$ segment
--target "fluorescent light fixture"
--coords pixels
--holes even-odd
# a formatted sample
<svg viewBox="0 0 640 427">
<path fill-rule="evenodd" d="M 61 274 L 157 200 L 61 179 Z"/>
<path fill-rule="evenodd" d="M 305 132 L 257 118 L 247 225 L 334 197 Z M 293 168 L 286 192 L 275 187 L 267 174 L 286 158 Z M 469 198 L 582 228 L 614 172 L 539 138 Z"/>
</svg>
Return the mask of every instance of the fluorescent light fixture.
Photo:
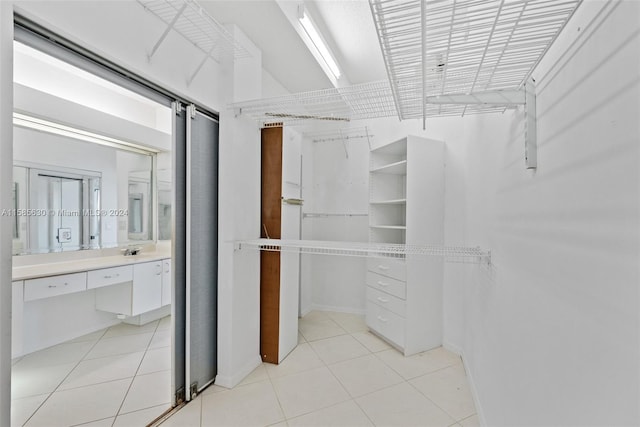
<svg viewBox="0 0 640 427">
<path fill-rule="evenodd" d="M 33 117 L 27 115 L 13 112 L 13 125 L 21 127 L 36 130 L 67 137 L 79 140 L 98 144 L 132 152 L 149 155 L 160 151 L 158 150 L 133 143 L 102 135 L 86 131 L 50 121 Z"/>
<path fill-rule="evenodd" d="M 337 64 L 322 37 L 310 17 L 306 12 L 306 10 L 302 9 L 299 14 L 300 15 L 299 20 L 306 33 L 329 69 L 337 80 L 341 75 L 341 72 Z"/>
</svg>

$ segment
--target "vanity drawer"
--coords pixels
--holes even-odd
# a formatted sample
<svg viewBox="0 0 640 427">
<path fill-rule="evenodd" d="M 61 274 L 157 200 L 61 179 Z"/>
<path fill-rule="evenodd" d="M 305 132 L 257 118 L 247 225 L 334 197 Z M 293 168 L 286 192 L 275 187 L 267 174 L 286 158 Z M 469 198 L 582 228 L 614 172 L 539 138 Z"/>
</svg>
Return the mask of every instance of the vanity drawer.
<svg viewBox="0 0 640 427">
<path fill-rule="evenodd" d="M 87 290 L 87 276 L 86 272 L 63 275 L 45 277 L 36 279 L 24 280 L 24 301 L 29 301 L 83 291 Z"/>
<path fill-rule="evenodd" d="M 402 281 L 406 281 L 406 264 L 404 260 L 380 258 L 368 258 L 367 263 L 367 270 L 373 272 L 389 277 Z"/>
<path fill-rule="evenodd" d="M 369 286 L 402 299 L 406 299 L 406 283 L 395 279 L 391 278 L 369 271 L 367 271 L 366 276 L 366 284 Z"/>
<path fill-rule="evenodd" d="M 366 310 L 366 324 L 370 329 L 397 346 L 397 347 L 404 348 L 405 329 L 405 319 L 390 311 L 377 305 L 371 301 L 367 301 Z"/>
<path fill-rule="evenodd" d="M 127 265 L 123 266 L 94 270 L 88 272 L 87 283 L 87 288 L 91 289 L 121 283 L 128 282 L 133 280 L 133 265 Z"/>
<path fill-rule="evenodd" d="M 383 308 L 387 309 L 399 315 L 399 316 L 406 317 L 406 302 L 401 299 L 369 286 L 367 286 L 366 290 L 366 294 L 367 300 L 376 304 Z"/>
</svg>

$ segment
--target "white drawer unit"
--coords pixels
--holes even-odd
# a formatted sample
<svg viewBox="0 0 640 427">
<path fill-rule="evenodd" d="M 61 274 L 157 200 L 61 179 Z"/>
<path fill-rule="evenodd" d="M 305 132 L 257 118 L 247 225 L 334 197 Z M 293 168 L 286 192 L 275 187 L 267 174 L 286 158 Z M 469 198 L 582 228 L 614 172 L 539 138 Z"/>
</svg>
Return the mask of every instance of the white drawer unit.
<svg viewBox="0 0 640 427">
<path fill-rule="evenodd" d="M 87 273 L 77 273 L 24 280 L 24 302 L 29 301 L 83 291 L 87 290 Z"/>
<path fill-rule="evenodd" d="M 375 288 L 384 292 L 395 296 L 402 299 L 406 299 L 406 284 L 405 282 L 388 277 L 369 271 L 367 271 L 366 276 L 366 284 L 371 287 Z"/>
<path fill-rule="evenodd" d="M 368 258 L 367 263 L 367 267 L 368 271 L 374 272 L 382 275 L 402 281 L 406 281 L 406 264 L 404 260 L 379 258 Z"/>
<path fill-rule="evenodd" d="M 370 301 L 367 301 L 366 310 L 366 322 L 370 329 L 390 342 L 399 348 L 404 348 L 405 344 L 405 319 L 402 317 Z"/>
<path fill-rule="evenodd" d="M 444 173 L 445 143 L 410 135 L 398 140 L 372 149 L 369 158 L 369 243 L 384 245 L 403 244 L 410 246 L 439 246 L 444 244 Z M 368 257 L 367 262 L 366 285 L 367 325 L 381 337 L 392 343 L 407 356 L 442 346 L 443 310 L 443 281 L 444 269 L 442 257 L 432 257 L 410 254 L 403 257 Z"/>
<path fill-rule="evenodd" d="M 389 310 L 403 317 L 407 316 L 406 315 L 406 301 L 386 293 L 374 288 L 367 286 L 366 291 L 366 295 L 367 301 L 373 302 L 381 307 Z"/>
<path fill-rule="evenodd" d="M 162 261 L 157 261 L 141 263 L 133 265 L 133 280 L 125 283 L 101 287 L 96 289 L 96 309 L 104 311 L 133 316 L 153 310 L 161 307 L 162 301 Z"/>
<path fill-rule="evenodd" d="M 88 271 L 87 282 L 87 288 L 90 289 L 132 281 L 133 279 L 133 265 L 127 265 L 115 267 Z"/>
</svg>

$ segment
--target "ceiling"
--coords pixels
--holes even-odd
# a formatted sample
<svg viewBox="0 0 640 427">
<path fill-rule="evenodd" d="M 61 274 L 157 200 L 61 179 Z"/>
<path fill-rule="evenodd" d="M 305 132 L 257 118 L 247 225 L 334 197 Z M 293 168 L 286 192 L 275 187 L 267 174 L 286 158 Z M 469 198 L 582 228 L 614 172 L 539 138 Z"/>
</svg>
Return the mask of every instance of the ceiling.
<svg viewBox="0 0 640 427">
<path fill-rule="evenodd" d="M 198 3 L 214 18 L 222 24 L 236 24 L 254 43 L 262 52 L 263 67 L 288 90 L 294 93 L 329 88 L 333 85 L 282 11 L 279 3 L 303 3 L 295 0 L 202 0 Z M 305 7 L 313 18 L 331 49 L 348 83 L 354 84 L 386 79 L 386 72 L 369 5 L 368 0 L 316 0 L 304 1 Z"/>
</svg>

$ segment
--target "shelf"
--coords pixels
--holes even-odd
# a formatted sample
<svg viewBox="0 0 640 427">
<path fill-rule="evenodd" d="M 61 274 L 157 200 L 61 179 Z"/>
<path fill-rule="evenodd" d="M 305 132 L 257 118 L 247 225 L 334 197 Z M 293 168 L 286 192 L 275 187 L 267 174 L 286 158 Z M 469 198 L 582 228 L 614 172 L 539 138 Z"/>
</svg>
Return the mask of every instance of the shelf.
<svg viewBox="0 0 640 427">
<path fill-rule="evenodd" d="M 236 250 L 254 250 L 278 252 L 290 252 L 329 255 L 388 258 L 404 258 L 408 255 L 432 256 L 443 257 L 449 262 L 476 263 L 490 263 L 491 252 L 475 247 L 454 247 L 430 245 L 413 245 L 378 243 L 348 242 L 301 240 L 255 239 L 256 240 L 235 241 L 234 245 Z"/>
<path fill-rule="evenodd" d="M 370 201 L 371 206 L 372 205 L 406 205 L 407 199 L 404 198 L 400 199 L 383 200 L 377 201 Z"/>
<path fill-rule="evenodd" d="M 237 114 L 245 114 L 262 123 L 282 121 L 288 124 L 302 124 L 306 121 L 347 123 L 351 121 L 395 116 L 401 120 L 443 116 L 460 116 L 504 111 L 517 107 L 506 93 L 520 93 L 537 65 L 583 0 L 368 0 L 387 73 L 387 80 L 362 83 L 344 87 L 301 92 L 277 97 L 239 102 L 231 105 Z M 486 102 L 486 95 L 499 100 Z"/>
<path fill-rule="evenodd" d="M 401 230 L 406 230 L 406 226 L 396 225 L 370 225 L 369 227 L 371 228 L 382 229 Z"/>
<path fill-rule="evenodd" d="M 378 167 L 370 170 L 370 173 L 390 174 L 395 175 L 406 175 L 407 167 L 407 160 L 404 160 L 397 162 Z"/>
<path fill-rule="evenodd" d="M 407 149 L 407 139 L 408 138 L 404 137 L 396 141 L 372 149 L 370 153 L 385 155 L 401 155 L 406 153 Z"/>
</svg>

